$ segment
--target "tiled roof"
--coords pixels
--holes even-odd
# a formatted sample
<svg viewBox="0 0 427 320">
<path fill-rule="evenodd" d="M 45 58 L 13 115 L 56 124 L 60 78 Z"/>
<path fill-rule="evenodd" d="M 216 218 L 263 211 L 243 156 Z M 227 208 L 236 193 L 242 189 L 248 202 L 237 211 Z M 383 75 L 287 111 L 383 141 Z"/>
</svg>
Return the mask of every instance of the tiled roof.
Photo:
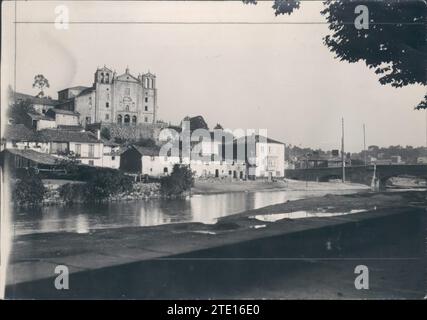
<svg viewBox="0 0 427 320">
<path fill-rule="evenodd" d="M 30 113 L 32 112 L 28 113 L 28 116 L 33 120 L 42 120 L 51 121 L 55 121 L 55 119 L 48 117 L 42 114 L 36 113 Z"/>
<path fill-rule="evenodd" d="M 13 125 L 7 125 L 5 128 L 4 134 L 3 138 L 10 141 L 10 140 L 15 141 L 31 141 L 35 140 L 36 134 L 31 130 L 26 127 L 22 124 L 17 124 Z"/>
<path fill-rule="evenodd" d="M 48 154 L 42 153 L 29 149 L 7 149 L 6 152 L 10 152 L 12 154 L 17 155 L 35 162 L 41 164 L 49 165 L 53 165 L 57 164 L 59 159 L 56 157 L 52 156 Z"/>
<path fill-rule="evenodd" d="M 255 135 L 255 142 L 260 142 L 261 139 L 263 143 L 264 142 L 271 143 L 280 144 L 284 145 L 285 144 L 281 142 L 270 138 L 258 135 Z M 235 141 L 238 143 L 243 143 L 248 142 L 246 141 L 252 137 L 250 136 L 244 136 L 246 137 L 241 137 L 236 139 Z"/>
<path fill-rule="evenodd" d="M 67 130 L 80 131 L 84 131 L 84 128 L 80 125 L 58 125 L 57 128 L 63 130 Z"/>
<path fill-rule="evenodd" d="M 143 147 L 132 145 L 131 147 L 135 148 L 142 156 L 159 156 L 160 151 L 160 147 Z"/>
<path fill-rule="evenodd" d="M 92 143 L 101 143 L 93 133 L 87 131 L 83 132 L 70 130 L 48 129 L 45 129 L 38 132 L 38 141 L 45 142 L 69 142 Z"/>
<path fill-rule="evenodd" d="M 15 92 L 15 93 L 11 95 L 11 99 L 14 99 L 18 101 L 20 100 L 25 101 L 25 100 L 29 100 L 34 104 L 49 105 L 54 106 L 58 104 L 58 100 L 51 99 L 47 98 L 43 98 L 35 97 L 31 95 Z"/>
<path fill-rule="evenodd" d="M 50 113 L 54 113 L 70 115 L 78 116 L 79 114 L 79 113 L 74 111 L 62 109 L 54 108 L 47 111 Z"/>
<path fill-rule="evenodd" d="M 64 89 L 59 91 L 59 92 L 67 90 L 84 90 L 90 87 L 84 86 L 75 86 L 73 87 L 66 88 Z"/>
</svg>

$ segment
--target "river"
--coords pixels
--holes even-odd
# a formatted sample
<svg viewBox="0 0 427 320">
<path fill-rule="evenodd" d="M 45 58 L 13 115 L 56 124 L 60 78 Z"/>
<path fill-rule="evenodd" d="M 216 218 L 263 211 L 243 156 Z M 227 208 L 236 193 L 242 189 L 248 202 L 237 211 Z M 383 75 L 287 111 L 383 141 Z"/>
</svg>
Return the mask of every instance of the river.
<svg viewBox="0 0 427 320">
<path fill-rule="evenodd" d="M 20 209 L 13 213 L 13 234 L 18 235 L 49 232 L 64 232 L 87 233 L 94 229 L 115 228 L 133 226 L 152 226 L 171 223 L 194 222 L 215 223 L 217 218 L 249 210 L 285 202 L 289 200 L 294 200 L 329 194 L 346 194 L 360 192 L 360 190 L 308 191 L 277 191 L 241 192 L 218 194 L 195 195 L 185 199 L 160 199 L 129 201 L 123 201 L 95 204 L 83 204 L 68 206 L 49 206 L 36 209 Z"/>
</svg>

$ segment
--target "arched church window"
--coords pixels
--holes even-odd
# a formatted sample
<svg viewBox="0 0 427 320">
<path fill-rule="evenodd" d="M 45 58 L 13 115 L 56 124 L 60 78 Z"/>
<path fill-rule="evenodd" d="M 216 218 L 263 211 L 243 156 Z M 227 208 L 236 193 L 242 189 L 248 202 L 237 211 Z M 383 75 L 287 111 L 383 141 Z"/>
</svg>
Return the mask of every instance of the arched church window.
<svg viewBox="0 0 427 320">
<path fill-rule="evenodd" d="M 132 119 L 132 124 L 135 125 L 136 125 L 137 121 L 137 117 L 135 116 L 133 116 Z"/>
<path fill-rule="evenodd" d="M 120 124 L 122 123 L 122 115 L 118 115 L 117 119 L 117 123 Z"/>
<path fill-rule="evenodd" d="M 104 83 L 104 73 L 101 73 L 100 82 L 103 83 Z"/>
<path fill-rule="evenodd" d="M 127 113 L 124 117 L 124 123 L 125 125 L 130 123 L 130 117 Z"/>
<path fill-rule="evenodd" d="M 106 76 L 106 83 L 109 83 L 109 73 L 107 73 Z"/>
<path fill-rule="evenodd" d="M 128 111 L 129 111 L 129 105 L 126 105 L 125 110 Z"/>
</svg>

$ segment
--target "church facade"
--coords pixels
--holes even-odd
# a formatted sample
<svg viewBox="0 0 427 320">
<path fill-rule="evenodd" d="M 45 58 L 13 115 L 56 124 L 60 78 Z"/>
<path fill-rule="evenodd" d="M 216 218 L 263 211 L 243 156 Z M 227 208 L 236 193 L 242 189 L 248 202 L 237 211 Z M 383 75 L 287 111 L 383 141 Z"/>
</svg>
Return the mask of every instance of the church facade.
<svg viewBox="0 0 427 320">
<path fill-rule="evenodd" d="M 149 73 L 133 76 L 127 67 L 125 73 L 118 75 L 110 69 L 105 66 L 96 70 L 92 87 L 74 87 L 65 89 L 58 92 L 58 98 L 66 109 L 71 109 L 80 114 L 80 124 L 85 125 L 96 123 L 106 123 L 130 126 L 134 126 L 144 124 L 152 124 L 156 123 L 157 107 L 156 75 Z"/>
</svg>

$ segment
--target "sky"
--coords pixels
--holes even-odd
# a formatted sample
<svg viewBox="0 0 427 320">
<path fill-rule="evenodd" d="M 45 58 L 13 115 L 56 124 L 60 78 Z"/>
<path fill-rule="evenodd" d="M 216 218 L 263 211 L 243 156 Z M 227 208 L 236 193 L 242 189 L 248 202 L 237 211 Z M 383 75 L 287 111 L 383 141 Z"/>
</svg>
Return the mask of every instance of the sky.
<svg viewBox="0 0 427 320">
<path fill-rule="evenodd" d="M 337 60 L 324 44 L 322 38 L 330 32 L 321 14 L 322 2 L 314 1 L 302 2 L 301 8 L 290 16 L 275 17 L 271 2 L 260 2 L 256 5 L 245 5 L 238 1 L 228 2 L 82 1 L 19 1 L 3 3 L 2 38 L 2 63 L 2 84 L 11 83 L 19 92 L 38 94 L 32 86 L 34 75 L 42 74 L 50 81 L 50 88 L 45 92 L 56 99 L 58 90 L 75 85 L 92 86 L 95 68 L 105 65 L 121 74 L 127 66 L 134 75 L 149 71 L 157 75 L 159 119 L 176 124 L 186 116 L 202 115 L 212 129 L 218 122 L 225 128 L 267 129 L 269 137 L 289 144 L 326 149 L 339 149 L 341 141 L 341 118 L 344 117 L 346 151 L 357 152 L 363 149 L 363 123 L 366 123 L 367 145 L 401 145 L 426 146 L 426 112 L 412 110 L 425 94 L 425 87 L 415 85 L 397 89 L 379 84 L 377 75 L 362 62 L 352 64 Z M 66 30 L 55 28 L 55 8 L 59 5 L 66 5 L 71 23 Z"/>
</svg>

